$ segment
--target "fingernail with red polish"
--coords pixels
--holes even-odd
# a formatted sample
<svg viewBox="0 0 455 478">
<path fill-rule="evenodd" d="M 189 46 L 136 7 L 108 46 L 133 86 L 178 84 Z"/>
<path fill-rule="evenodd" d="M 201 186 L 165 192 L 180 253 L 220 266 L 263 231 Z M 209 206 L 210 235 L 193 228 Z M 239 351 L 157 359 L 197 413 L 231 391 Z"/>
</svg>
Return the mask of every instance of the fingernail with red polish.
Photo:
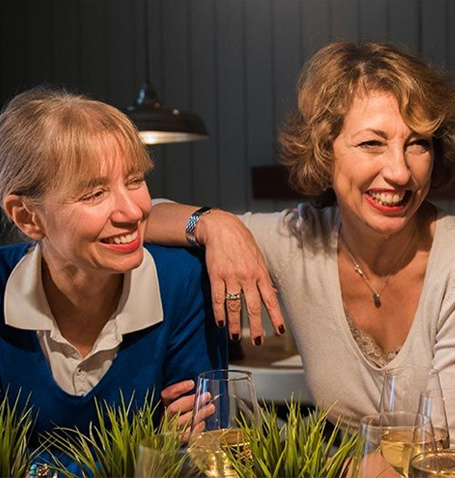
<svg viewBox="0 0 455 478">
<path fill-rule="evenodd" d="M 225 322 L 221 320 L 217 322 L 217 326 L 222 329 L 223 328 L 225 327 Z"/>
<path fill-rule="evenodd" d="M 254 343 L 257 347 L 258 346 L 262 345 L 262 338 L 263 337 L 259 336 L 254 339 Z"/>
<path fill-rule="evenodd" d="M 284 334 L 286 331 L 285 327 L 283 326 L 285 325 L 280 325 L 278 329 L 280 334 Z"/>
<path fill-rule="evenodd" d="M 232 338 L 231 336 L 232 341 L 237 343 L 240 342 L 241 338 L 239 334 L 232 334 Z"/>
</svg>

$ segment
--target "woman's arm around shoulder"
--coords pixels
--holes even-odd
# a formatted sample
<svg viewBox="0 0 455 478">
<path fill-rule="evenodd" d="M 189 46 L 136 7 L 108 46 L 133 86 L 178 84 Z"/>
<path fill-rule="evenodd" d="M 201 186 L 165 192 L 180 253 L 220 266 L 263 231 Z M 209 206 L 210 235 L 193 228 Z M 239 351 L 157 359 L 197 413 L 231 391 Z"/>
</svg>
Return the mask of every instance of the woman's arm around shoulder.
<svg viewBox="0 0 455 478">
<path fill-rule="evenodd" d="M 241 336 L 241 320 L 242 300 L 228 299 L 229 295 L 236 297 L 238 293 L 242 293 L 250 324 L 251 341 L 257 345 L 262 343 L 263 337 L 261 300 L 263 302 L 277 334 L 284 334 L 284 321 L 272 282 L 262 254 L 251 233 L 237 216 L 219 209 L 213 209 L 207 214 L 200 215 L 194 232 L 197 242 L 204 246 L 206 250 L 205 256 L 211 285 L 211 294 L 215 320 L 221 328 L 229 319 L 229 330 L 231 338 L 239 340 Z M 185 231 L 190 216 L 200 208 L 171 202 L 160 202 L 155 204 L 147 221 L 145 237 L 146 241 L 166 245 L 189 246 Z"/>
</svg>

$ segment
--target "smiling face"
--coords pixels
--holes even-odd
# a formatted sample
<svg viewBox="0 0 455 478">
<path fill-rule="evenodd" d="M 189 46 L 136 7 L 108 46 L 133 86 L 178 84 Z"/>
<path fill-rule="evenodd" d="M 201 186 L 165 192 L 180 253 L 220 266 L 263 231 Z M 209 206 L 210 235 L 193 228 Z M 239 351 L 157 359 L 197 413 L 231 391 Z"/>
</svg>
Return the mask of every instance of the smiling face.
<svg viewBox="0 0 455 478">
<path fill-rule="evenodd" d="M 151 200 L 142 171 L 125 171 L 125 163 L 122 158 L 122 153 L 116 140 L 112 139 L 111 146 L 100 159 L 100 173 L 88 182 L 80 185 L 79 192 L 73 197 L 67 198 L 55 191 L 48 192 L 37 212 L 44 236 L 42 240 L 43 257 L 54 276 L 59 274 L 74 275 L 79 273 L 92 275 L 101 274 L 123 273 L 139 266 L 143 259 L 143 244 L 145 221 L 151 211 Z"/>
<path fill-rule="evenodd" d="M 345 118 L 341 132 L 333 144 L 334 169 L 333 174 L 333 186 L 342 217 L 344 226 L 352 227 L 360 232 L 365 229 L 386 235 L 390 235 L 400 231 L 412 220 L 429 191 L 434 157 L 432 139 L 413 132 L 404 121 L 399 111 L 397 100 L 392 94 L 380 91 L 373 91 L 367 95 L 355 97 L 351 108 Z"/>
</svg>

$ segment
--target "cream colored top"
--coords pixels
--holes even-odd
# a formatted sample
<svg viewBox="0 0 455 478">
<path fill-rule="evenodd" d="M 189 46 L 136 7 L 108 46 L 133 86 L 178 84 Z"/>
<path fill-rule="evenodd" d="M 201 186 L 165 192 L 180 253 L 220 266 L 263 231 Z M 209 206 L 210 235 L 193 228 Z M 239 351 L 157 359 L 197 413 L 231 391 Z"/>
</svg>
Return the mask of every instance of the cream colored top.
<svg viewBox="0 0 455 478">
<path fill-rule="evenodd" d="M 158 279 L 154 260 L 148 251 L 144 248 L 144 260 L 138 268 L 125 274 L 122 293 L 117 310 L 103 328 L 97 339 L 91 352 L 84 358 L 80 355 L 79 351 L 62 336 L 55 320 L 52 315 L 43 287 L 41 276 L 42 253 L 39 243 L 22 258 L 10 275 L 5 289 L 5 322 L 12 327 L 28 330 L 36 330 L 39 341 L 56 382 L 66 392 L 73 395 L 85 395 L 96 385 L 110 367 L 122 343 L 124 334 L 144 329 L 163 320 L 163 314 Z"/>
<path fill-rule="evenodd" d="M 339 225 L 340 221 L 338 207 L 333 207 L 320 210 L 308 204 L 300 204 L 297 210 L 266 214 L 246 214 L 241 218 L 253 233 L 266 258 L 272 277 L 280 292 L 280 299 L 302 359 L 308 386 L 316 403 L 327 408 L 333 405 L 330 415 L 334 420 L 340 415 L 356 424 L 362 416 L 377 412 L 382 386 L 384 369 L 400 366 L 412 366 L 433 367 L 439 370 L 443 383 L 448 373 L 455 373 L 455 218 L 439 211 L 421 297 L 410 331 L 401 349 L 391 361 L 384 365 L 373 364 L 365 355 L 354 338 L 347 321 L 340 287 L 337 256 Z"/>
</svg>

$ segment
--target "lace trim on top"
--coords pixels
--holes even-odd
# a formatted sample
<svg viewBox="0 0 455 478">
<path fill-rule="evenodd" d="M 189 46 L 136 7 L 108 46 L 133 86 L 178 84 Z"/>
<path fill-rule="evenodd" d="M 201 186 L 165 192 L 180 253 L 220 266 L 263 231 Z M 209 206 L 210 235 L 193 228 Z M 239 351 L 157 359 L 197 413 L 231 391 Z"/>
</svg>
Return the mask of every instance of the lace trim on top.
<svg viewBox="0 0 455 478">
<path fill-rule="evenodd" d="M 364 332 L 357 326 L 345 307 L 345 313 L 348 324 L 353 337 L 366 359 L 371 363 L 379 367 L 385 367 L 388 363 L 394 359 L 401 349 L 401 347 L 398 347 L 394 350 L 387 353 L 383 351 L 372 337 Z"/>
</svg>

